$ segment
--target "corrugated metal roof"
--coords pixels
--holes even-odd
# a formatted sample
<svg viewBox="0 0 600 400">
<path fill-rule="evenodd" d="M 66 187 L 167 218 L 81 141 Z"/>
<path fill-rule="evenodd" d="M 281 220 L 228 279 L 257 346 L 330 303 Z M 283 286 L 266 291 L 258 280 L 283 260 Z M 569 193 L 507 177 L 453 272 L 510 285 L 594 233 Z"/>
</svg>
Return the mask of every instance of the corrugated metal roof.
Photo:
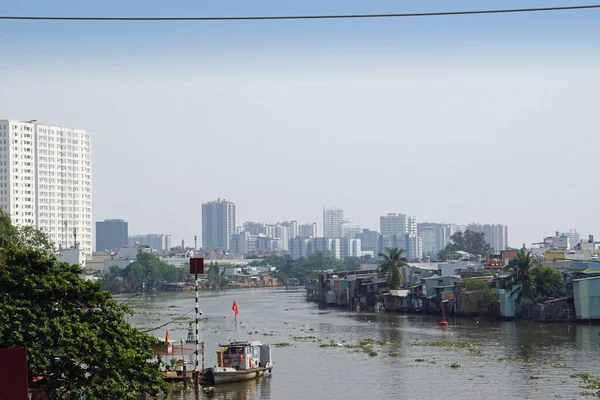
<svg viewBox="0 0 600 400">
<path fill-rule="evenodd" d="M 595 276 L 597 277 L 592 277 L 577 279 L 573 279 L 573 282 L 587 280 L 600 279 L 600 276 Z"/>
<path fill-rule="evenodd" d="M 391 295 L 395 297 L 407 297 L 410 292 L 410 290 L 390 290 Z"/>
</svg>

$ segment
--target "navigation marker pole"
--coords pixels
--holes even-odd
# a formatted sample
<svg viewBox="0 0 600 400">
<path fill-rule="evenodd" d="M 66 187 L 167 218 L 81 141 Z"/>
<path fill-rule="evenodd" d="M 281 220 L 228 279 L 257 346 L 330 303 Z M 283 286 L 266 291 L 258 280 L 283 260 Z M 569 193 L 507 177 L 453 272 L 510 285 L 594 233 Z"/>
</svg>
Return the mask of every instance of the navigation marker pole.
<svg viewBox="0 0 600 400">
<path fill-rule="evenodd" d="M 232 309 L 234 313 L 234 342 L 238 341 L 237 340 L 237 315 L 239 311 L 235 300 L 234 300 L 232 305 Z"/>
<path fill-rule="evenodd" d="M 199 380 L 199 317 L 200 313 L 199 308 L 198 273 L 203 274 L 204 272 L 204 259 L 200 257 L 194 257 L 190 259 L 190 273 L 193 273 L 195 276 L 195 311 L 196 315 L 195 324 L 195 361 L 194 380 L 196 392 L 198 390 Z"/>
<path fill-rule="evenodd" d="M 195 277 L 195 312 L 196 316 L 195 323 L 195 343 L 196 347 L 195 352 L 195 382 L 197 387 L 199 379 L 199 311 L 198 276 L 196 272 Z"/>
</svg>

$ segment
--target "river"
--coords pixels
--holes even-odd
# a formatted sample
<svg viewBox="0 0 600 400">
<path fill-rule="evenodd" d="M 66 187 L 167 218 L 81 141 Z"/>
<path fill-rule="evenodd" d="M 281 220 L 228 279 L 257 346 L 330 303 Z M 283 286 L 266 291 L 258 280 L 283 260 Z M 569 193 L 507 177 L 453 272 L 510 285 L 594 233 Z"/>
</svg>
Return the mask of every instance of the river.
<svg viewBox="0 0 600 400">
<path fill-rule="evenodd" d="M 287 290 L 270 288 L 232 290 L 215 293 L 203 292 L 200 297 L 200 307 L 203 312 L 199 338 L 206 343 L 206 367 L 216 364 L 216 350 L 219 343 L 234 339 L 232 303 L 235 299 L 239 309 L 237 340 L 259 340 L 265 343 L 290 343 L 291 347 L 274 347 L 272 353 L 275 365 L 272 376 L 246 383 L 217 387 L 214 393 L 201 393 L 201 398 L 238 400 L 407 398 L 514 399 L 581 398 L 581 382 L 569 376 L 576 373 L 588 372 L 593 375 L 600 375 L 600 326 L 584 324 L 544 324 L 529 322 L 493 322 L 463 318 L 449 318 L 449 328 L 443 332 L 438 326 L 436 316 L 389 313 L 357 313 L 331 309 L 319 309 L 315 304 L 306 302 L 304 289 Z M 134 326 L 147 329 L 161 325 L 187 312 L 186 318 L 194 318 L 194 292 L 178 292 L 146 296 L 129 301 L 137 311 L 129 319 Z M 152 333 L 163 338 L 168 327 L 170 340 L 185 340 L 187 333 L 187 321 L 177 321 Z M 377 341 L 372 347 L 376 354 L 349 348 L 365 338 Z M 169 399 L 194 399 L 194 393 L 170 395 Z M 459 342 L 459 347 L 447 347 L 447 342 Z M 336 347 L 320 347 L 333 341 Z"/>
</svg>

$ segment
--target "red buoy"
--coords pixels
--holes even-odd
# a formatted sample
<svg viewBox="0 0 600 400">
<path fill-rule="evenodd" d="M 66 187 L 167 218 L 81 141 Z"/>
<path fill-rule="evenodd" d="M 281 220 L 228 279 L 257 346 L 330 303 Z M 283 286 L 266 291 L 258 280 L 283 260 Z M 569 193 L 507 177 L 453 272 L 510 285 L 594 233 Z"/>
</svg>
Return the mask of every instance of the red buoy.
<svg viewBox="0 0 600 400">
<path fill-rule="evenodd" d="M 438 322 L 439 326 L 443 328 L 447 328 L 448 327 L 448 323 L 446 319 L 444 303 L 442 303 L 442 319 Z"/>
</svg>

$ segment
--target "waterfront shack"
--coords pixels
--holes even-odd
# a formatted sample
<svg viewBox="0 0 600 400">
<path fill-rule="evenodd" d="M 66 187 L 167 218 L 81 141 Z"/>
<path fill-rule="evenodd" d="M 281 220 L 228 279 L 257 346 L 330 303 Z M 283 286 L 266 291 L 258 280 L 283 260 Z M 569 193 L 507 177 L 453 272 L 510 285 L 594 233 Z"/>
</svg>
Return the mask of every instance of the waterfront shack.
<svg viewBox="0 0 600 400">
<path fill-rule="evenodd" d="M 421 279 L 421 298 L 423 301 L 423 310 L 427 312 L 441 312 L 441 305 L 443 301 L 449 301 L 454 302 L 454 287 L 456 281 L 460 280 L 460 276 L 454 275 L 442 276 L 434 275 L 427 277 Z"/>
<path fill-rule="evenodd" d="M 600 276 L 591 277 L 573 280 L 573 287 L 575 311 L 577 319 L 584 320 L 600 319 Z"/>
<path fill-rule="evenodd" d="M 414 296 L 411 296 L 411 289 L 399 289 L 397 290 L 391 290 L 387 293 L 384 294 L 384 307 L 386 311 L 413 311 L 416 307 L 414 301 Z"/>
<path fill-rule="evenodd" d="M 376 270 L 367 270 L 369 271 L 327 272 L 319 273 L 316 291 L 312 296 L 323 306 L 341 307 L 355 309 L 359 305 L 362 310 L 375 305 L 376 294 L 380 292 L 382 287 L 387 285 L 384 277 L 379 277 Z"/>
<path fill-rule="evenodd" d="M 454 312 L 463 315 L 498 315 L 498 297 L 490 284 L 492 276 L 477 276 L 465 279 L 457 280 L 454 289 L 454 293 L 455 305 Z"/>
</svg>

